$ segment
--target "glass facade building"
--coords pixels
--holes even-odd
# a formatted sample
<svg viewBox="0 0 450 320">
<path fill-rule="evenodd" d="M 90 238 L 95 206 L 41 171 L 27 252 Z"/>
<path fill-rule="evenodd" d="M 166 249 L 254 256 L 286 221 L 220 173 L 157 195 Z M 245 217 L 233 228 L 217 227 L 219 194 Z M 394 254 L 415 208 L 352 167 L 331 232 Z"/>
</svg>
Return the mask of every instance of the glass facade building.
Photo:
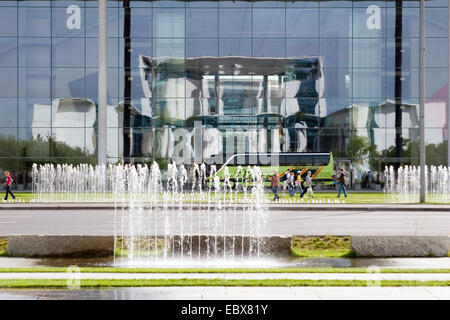
<svg viewBox="0 0 450 320">
<path fill-rule="evenodd" d="M 365 170 L 381 171 L 386 164 L 417 164 L 419 131 L 419 1 L 133 1 L 107 1 L 107 160 L 112 163 L 122 160 L 136 162 L 167 161 L 180 151 L 188 161 L 195 160 L 194 148 L 201 145 L 200 161 L 223 163 L 229 154 L 244 152 L 333 152 L 335 158 L 358 164 Z M 32 163 L 97 163 L 98 49 L 98 16 L 97 1 L 0 1 L 0 167 L 26 175 Z M 427 0 L 425 5 L 426 54 L 425 61 L 426 86 L 425 123 L 428 164 L 447 164 L 448 120 L 448 0 Z"/>
</svg>

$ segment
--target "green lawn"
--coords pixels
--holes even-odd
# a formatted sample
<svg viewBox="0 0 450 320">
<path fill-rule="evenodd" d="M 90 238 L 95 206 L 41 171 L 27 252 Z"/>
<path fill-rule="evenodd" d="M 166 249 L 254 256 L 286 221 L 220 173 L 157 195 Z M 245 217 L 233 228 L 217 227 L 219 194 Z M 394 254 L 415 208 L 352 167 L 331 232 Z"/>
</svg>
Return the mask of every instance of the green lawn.
<svg viewBox="0 0 450 320">
<path fill-rule="evenodd" d="M 342 193 L 338 200 L 336 191 L 332 191 L 314 192 L 314 198 L 310 198 L 306 194 L 302 202 L 298 193 L 294 197 L 290 197 L 287 192 L 280 191 L 281 202 L 287 203 L 310 203 L 314 201 L 316 203 L 335 203 L 336 200 L 347 203 L 356 204 L 368 204 L 401 203 L 419 203 L 419 195 L 406 197 L 398 196 L 395 198 L 402 200 L 395 202 L 391 196 L 381 192 L 356 192 L 349 191 L 346 199 Z M 117 200 L 119 202 L 123 200 L 128 201 L 130 195 L 123 195 L 122 199 L 118 199 L 111 193 L 106 193 L 102 195 L 97 195 L 88 193 L 76 195 L 63 193 L 45 194 L 40 199 L 35 195 L 30 192 L 15 192 L 18 201 L 31 202 L 34 198 L 34 202 L 113 202 Z M 163 202 L 165 199 L 169 201 L 181 201 L 185 203 L 208 203 L 208 193 L 205 191 L 202 196 L 198 193 L 186 192 L 171 198 L 170 196 L 165 198 L 162 193 L 157 195 L 157 200 Z M 230 202 L 230 197 L 235 202 L 241 202 L 245 200 L 244 193 L 221 193 L 216 196 L 212 191 L 211 196 L 212 202 Z M 427 204 L 435 204 L 450 203 L 443 200 L 445 197 L 439 194 L 429 194 L 427 197 Z M 273 199 L 273 195 L 270 191 L 266 189 L 265 197 L 271 204 Z M 153 195 L 145 194 L 136 196 L 140 199 L 147 197 L 145 201 L 149 201 Z"/>
<path fill-rule="evenodd" d="M 134 287 L 157 287 L 162 286 L 166 287 L 173 286 L 220 286 L 233 287 L 237 286 L 244 287 L 288 287 L 311 286 L 341 286 L 364 287 L 368 286 L 368 282 L 363 280 L 294 280 L 290 279 L 262 280 L 253 280 L 197 279 L 151 279 L 147 280 L 137 279 L 87 279 L 85 280 L 80 280 L 80 287 L 85 289 L 90 288 Z M 0 288 L 59 288 L 63 289 L 68 287 L 68 280 L 62 279 L 0 279 Z M 384 287 L 415 286 L 450 286 L 450 281 L 393 281 L 381 280 L 380 285 Z"/>
<path fill-rule="evenodd" d="M 350 247 L 350 236 L 317 236 L 313 237 L 309 236 L 296 236 L 292 238 L 292 255 L 295 257 L 307 258 L 314 257 L 328 258 L 335 257 L 354 257 L 354 253 Z"/>
<path fill-rule="evenodd" d="M 125 268 L 103 267 L 80 267 L 80 272 L 83 273 L 196 273 L 200 274 L 205 273 L 367 273 L 368 268 Z M 22 268 L 0 268 L 0 273 L 63 273 L 67 272 L 67 268 L 61 267 L 24 267 Z M 410 268 L 406 269 L 396 268 L 381 268 L 380 273 L 450 273 L 450 268 L 446 269 L 416 269 Z"/>
<path fill-rule="evenodd" d="M 371 203 L 389 203 L 390 199 L 383 193 L 350 193 L 347 199 L 342 194 L 339 200 L 336 192 L 316 192 L 313 199 L 305 195 L 302 202 L 298 193 L 294 197 L 290 197 L 287 193 L 280 192 L 281 202 L 306 203 L 310 202 L 333 203 L 337 200 L 341 202 L 350 203 L 368 204 Z M 86 194 L 80 195 L 77 199 L 74 195 L 62 194 L 46 194 L 44 198 L 41 199 L 42 203 L 51 200 L 54 202 L 60 201 L 61 202 L 114 202 L 116 198 L 111 194 L 106 194 L 101 198 L 92 194 Z M 229 202 L 231 196 L 233 200 L 240 201 L 244 201 L 244 193 L 235 193 L 231 194 L 222 194 L 216 197 L 211 193 L 211 199 L 215 202 Z M 195 203 L 207 203 L 208 201 L 207 194 L 204 194 L 203 200 L 198 193 L 185 193 L 181 195 L 181 200 L 186 203 L 194 202 Z M 20 193 L 15 193 L 17 199 L 27 202 L 31 202 L 32 199 L 38 199 L 31 193 Z M 273 195 L 267 191 L 265 196 L 268 201 L 272 203 Z M 161 195 L 158 195 L 158 201 L 164 202 L 164 197 Z M 180 196 L 175 199 L 168 198 L 168 201 L 180 201 Z"/>
</svg>

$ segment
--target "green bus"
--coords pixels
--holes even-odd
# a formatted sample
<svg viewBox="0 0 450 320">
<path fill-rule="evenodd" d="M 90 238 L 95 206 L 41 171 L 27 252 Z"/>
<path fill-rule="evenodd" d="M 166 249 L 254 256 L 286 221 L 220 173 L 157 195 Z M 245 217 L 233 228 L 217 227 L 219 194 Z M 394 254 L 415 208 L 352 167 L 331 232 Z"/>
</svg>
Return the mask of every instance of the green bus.
<svg viewBox="0 0 450 320">
<path fill-rule="evenodd" d="M 299 170 L 302 178 L 304 179 L 308 171 L 311 171 L 314 185 L 331 185 L 333 181 L 334 170 L 333 157 L 332 153 L 246 153 L 244 154 L 236 154 L 230 157 L 221 167 L 217 172 L 217 174 L 221 180 L 224 179 L 224 168 L 228 167 L 232 183 L 236 181 L 236 173 L 239 166 L 243 169 L 239 180 L 246 176 L 246 171 L 249 166 L 257 166 L 260 168 L 265 186 L 269 186 L 271 177 L 276 169 L 281 179 L 287 171 L 292 171 L 296 177 Z"/>
</svg>

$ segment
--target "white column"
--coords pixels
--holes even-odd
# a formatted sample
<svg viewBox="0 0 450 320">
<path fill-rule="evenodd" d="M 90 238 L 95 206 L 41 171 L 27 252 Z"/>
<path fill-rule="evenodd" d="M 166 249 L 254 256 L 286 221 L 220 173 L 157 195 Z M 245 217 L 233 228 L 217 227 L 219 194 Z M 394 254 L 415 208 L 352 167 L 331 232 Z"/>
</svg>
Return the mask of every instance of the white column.
<svg viewBox="0 0 450 320">
<path fill-rule="evenodd" d="M 421 0 L 420 3 L 420 76 L 419 82 L 420 94 L 419 92 L 420 100 L 420 105 L 419 128 L 420 133 L 419 150 L 420 166 L 421 170 L 420 175 L 420 202 L 423 203 L 426 201 L 426 193 L 425 172 L 426 155 L 425 152 L 425 123 L 424 119 L 425 111 L 425 69 L 425 37 L 424 8 L 424 0 Z"/>
<path fill-rule="evenodd" d="M 448 2 L 448 15 L 449 19 L 448 23 L 448 91 L 447 110 L 447 128 L 448 148 L 448 167 L 450 167 L 450 0 Z"/>
<path fill-rule="evenodd" d="M 106 38 L 107 34 L 107 0 L 98 0 L 98 17 L 99 21 L 98 36 L 98 113 L 97 118 L 98 136 L 97 141 L 98 163 L 106 163 L 107 137 L 107 42 Z"/>
</svg>

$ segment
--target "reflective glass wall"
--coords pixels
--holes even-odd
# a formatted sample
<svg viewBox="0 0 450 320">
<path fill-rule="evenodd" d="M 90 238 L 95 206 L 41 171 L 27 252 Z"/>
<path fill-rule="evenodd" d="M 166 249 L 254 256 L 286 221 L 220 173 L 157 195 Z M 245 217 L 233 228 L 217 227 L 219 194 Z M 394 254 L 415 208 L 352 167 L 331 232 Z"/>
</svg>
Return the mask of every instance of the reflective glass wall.
<svg viewBox="0 0 450 320">
<path fill-rule="evenodd" d="M 194 148 L 201 146 L 200 160 L 223 163 L 228 155 L 239 152 L 333 152 L 338 159 L 349 160 L 363 170 L 379 170 L 386 164 L 418 164 L 419 44 L 419 1 L 108 1 L 108 74 L 107 153 L 109 161 L 165 161 L 181 154 L 190 161 L 196 157 Z M 33 162 L 96 162 L 98 15 L 97 1 L 0 1 L 0 168 L 26 172 Z M 448 0 L 428 0 L 426 4 L 426 134 L 428 163 L 447 164 L 448 56 Z"/>
</svg>

